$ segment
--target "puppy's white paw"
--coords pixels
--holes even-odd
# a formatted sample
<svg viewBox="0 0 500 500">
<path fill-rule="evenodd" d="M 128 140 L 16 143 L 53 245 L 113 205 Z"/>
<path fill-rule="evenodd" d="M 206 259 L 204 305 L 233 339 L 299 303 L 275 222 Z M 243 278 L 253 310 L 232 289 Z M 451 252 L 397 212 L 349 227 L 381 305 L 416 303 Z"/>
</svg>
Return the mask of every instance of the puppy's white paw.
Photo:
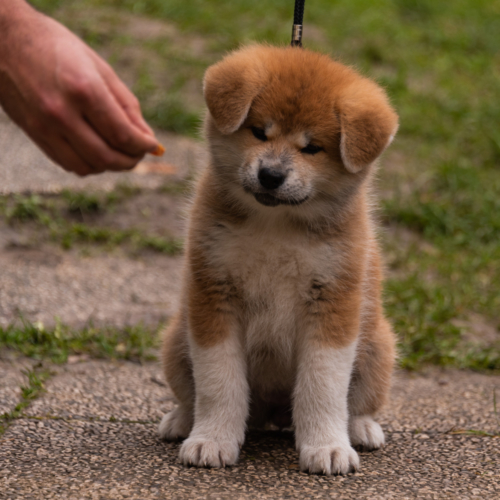
<svg viewBox="0 0 500 500">
<path fill-rule="evenodd" d="M 352 447 L 348 445 L 333 445 L 321 447 L 303 446 L 300 451 L 300 469 L 303 471 L 309 471 L 309 473 L 330 475 L 333 474 L 345 474 L 358 469 L 360 464 L 358 455 Z"/>
<path fill-rule="evenodd" d="M 179 457 L 184 465 L 193 465 L 199 467 L 224 467 L 228 465 L 234 465 L 238 459 L 239 453 L 239 447 L 237 441 L 218 441 L 201 437 L 189 437 L 183 444 L 180 451 Z"/>
<path fill-rule="evenodd" d="M 385 439 L 383 431 L 380 425 L 369 416 L 357 416 L 351 417 L 349 425 L 349 434 L 352 447 L 353 446 L 360 446 L 366 449 L 371 450 L 381 448 L 385 443 Z"/>
<path fill-rule="evenodd" d="M 159 435 L 162 440 L 172 440 L 183 439 L 189 436 L 192 426 L 192 412 L 188 410 L 183 409 L 182 406 L 178 406 L 170 412 L 164 415 L 159 425 L 158 431 Z"/>
</svg>

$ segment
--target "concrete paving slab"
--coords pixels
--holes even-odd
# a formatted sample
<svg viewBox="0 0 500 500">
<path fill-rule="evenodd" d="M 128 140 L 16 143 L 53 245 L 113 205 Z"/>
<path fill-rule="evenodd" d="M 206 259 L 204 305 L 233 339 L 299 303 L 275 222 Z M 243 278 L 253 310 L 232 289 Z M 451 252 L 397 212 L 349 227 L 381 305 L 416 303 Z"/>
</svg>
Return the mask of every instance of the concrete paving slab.
<svg viewBox="0 0 500 500">
<path fill-rule="evenodd" d="M 174 258 L 157 254 L 135 259 L 114 254 L 101 254 L 86 258 L 74 253 L 51 247 L 37 249 L 31 252 L 0 252 L 0 325 L 5 326 L 19 318 L 20 313 L 31 322 L 40 321 L 47 325 L 54 324 L 56 318 L 71 326 L 80 327 L 92 321 L 95 325 L 112 324 L 118 327 L 136 323 L 156 324 L 174 313 L 177 307 L 182 258 Z"/>
<path fill-rule="evenodd" d="M 500 432 L 500 408 L 495 412 L 494 396 L 496 392 L 497 403 L 500 399 L 500 377 L 491 375 L 476 373 L 471 371 L 445 370 L 437 368 L 430 368 L 426 372 L 414 374 L 401 371 L 395 377 L 390 403 L 379 417 L 380 422 L 388 431 L 398 431 L 446 432 L 452 429 L 472 429 L 490 432 Z"/>
<path fill-rule="evenodd" d="M 127 362 L 111 362 L 95 360 L 57 367 L 58 374 L 46 384 L 46 393 L 32 404 L 26 413 L 32 416 L 52 416 L 65 418 L 112 419 L 148 422 L 158 422 L 165 412 L 173 408 L 174 402 L 172 393 L 163 381 L 164 377 L 159 363 L 150 363 L 143 365 Z"/>
<path fill-rule="evenodd" d="M 167 148 L 164 157 L 156 158 L 149 155 L 131 172 L 109 173 L 81 178 L 65 171 L 49 160 L 9 118 L 0 108 L 0 194 L 27 192 L 48 193 L 57 193 L 64 189 L 81 190 L 92 189 L 110 191 L 119 183 L 127 183 L 139 187 L 152 189 L 162 186 L 165 181 L 165 175 L 156 172 L 162 172 L 178 178 L 184 178 L 191 172 L 202 168 L 206 161 L 206 152 L 199 141 L 160 131 L 155 131 L 159 140 Z"/>
<path fill-rule="evenodd" d="M 350 499 L 491 499 L 500 497 L 499 452 L 498 439 L 458 436 L 436 435 L 425 440 L 417 439 L 410 433 L 389 433 L 386 448 L 375 452 L 361 454 L 362 469 L 357 473 L 342 477 L 312 476 L 299 472 L 291 433 L 250 433 L 244 446 L 239 465 L 222 470 L 186 468 L 177 463 L 178 444 L 163 444 L 157 438 L 155 425 L 75 421 L 33 420 L 24 419 L 18 421 L 9 429 L 0 443 L 0 499 L 141 499 L 273 499 L 298 498 L 302 499 L 325 498 Z"/>
<path fill-rule="evenodd" d="M 59 374 L 47 383 L 47 392 L 30 406 L 29 415 L 49 415 L 67 418 L 110 418 L 147 421 L 158 421 L 164 413 L 172 408 L 173 403 L 172 394 L 167 386 L 163 387 L 163 376 L 159 363 L 140 365 L 128 362 L 89 361 L 58 368 Z M 446 433 L 451 430 L 474 430 L 494 433 L 500 431 L 500 415 L 495 413 L 493 394 L 496 389 L 500 398 L 500 377 L 476 373 L 469 371 L 430 369 L 425 373 L 419 375 L 400 371 L 395 374 L 390 404 L 384 409 L 378 419 L 388 432 Z"/>
<path fill-rule="evenodd" d="M 19 499 L 57 498 L 78 499 L 202 499 L 360 498 L 365 499 L 497 498 L 500 494 L 500 438 L 477 435 L 465 435 L 446 432 L 453 428 L 498 431 L 496 417 L 489 398 L 490 391 L 500 384 L 500 377 L 453 370 L 430 369 L 422 374 L 396 373 L 391 402 L 380 418 L 386 432 L 387 444 L 382 450 L 361 454 L 362 468 L 358 473 L 342 477 L 309 476 L 298 471 L 298 460 L 291 433 L 269 432 L 249 432 L 238 465 L 224 470 L 185 468 L 177 462 L 179 443 L 162 443 L 157 436 L 157 423 L 163 412 L 172 408 L 174 403 L 171 392 L 163 383 L 159 363 L 148 363 L 142 366 L 133 363 L 90 360 L 53 368 L 57 373 L 46 385 L 46 392 L 27 409 L 28 418 L 16 419 L 0 441 L 0 498 Z"/>
</svg>

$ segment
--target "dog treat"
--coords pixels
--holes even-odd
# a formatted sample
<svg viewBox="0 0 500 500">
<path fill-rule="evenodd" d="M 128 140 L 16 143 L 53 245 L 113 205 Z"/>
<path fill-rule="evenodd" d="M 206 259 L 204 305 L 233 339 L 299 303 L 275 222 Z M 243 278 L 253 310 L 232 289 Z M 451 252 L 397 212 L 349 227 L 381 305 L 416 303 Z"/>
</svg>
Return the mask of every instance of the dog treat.
<svg viewBox="0 0 500 500">
<path fill-rule="evenodd" d="M 151 154 L 151 155 L 159 157 L 163 156 L 166 150 L 164 146 L 161 144 L 159 142 L 155 150 L 149 153 Z"/>
</svg>

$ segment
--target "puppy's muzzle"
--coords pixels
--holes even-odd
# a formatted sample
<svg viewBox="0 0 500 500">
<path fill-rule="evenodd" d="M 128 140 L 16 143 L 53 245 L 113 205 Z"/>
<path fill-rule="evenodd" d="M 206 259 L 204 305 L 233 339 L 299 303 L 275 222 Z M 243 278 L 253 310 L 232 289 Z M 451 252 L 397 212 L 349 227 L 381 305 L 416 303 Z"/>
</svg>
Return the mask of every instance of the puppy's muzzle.
<svg viewBox="0 0 500 500">
<path fill-rule="evenodd" d="M 302 197 L 293 196 L 290 186 L 287 187 L 286 182 L 292 170 L 281 159 L 278 161 L 266 161 L 260 160 L 256 177 L 251 184 L 244 184 L 244 189 L 248 192 L 252 194 L 259 203 L 266 206 L 273 207 L 280 205 L 298 205 L 307 200 L 308 196 Z"/>
</svg>

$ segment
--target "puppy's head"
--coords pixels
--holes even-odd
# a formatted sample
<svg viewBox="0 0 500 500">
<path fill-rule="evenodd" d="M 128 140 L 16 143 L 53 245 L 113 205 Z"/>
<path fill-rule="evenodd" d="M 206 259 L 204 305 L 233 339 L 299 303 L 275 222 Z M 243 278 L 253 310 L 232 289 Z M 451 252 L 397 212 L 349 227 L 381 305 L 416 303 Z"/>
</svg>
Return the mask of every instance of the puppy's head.
<svg viewBox="0 0 500 500">
<path fill-rule="evenodd" d="M 217 175 L 234 190 L 244 193 L 249 201 L 267 206 L 298 205 L 308 200 L 332 200 L 361 182 L 369 167 L 391 142 L 398 128 L 397 116 L 391 107 L 383 90 L 371 81 L 324 55 L 297 48 L 280 48 L 255 45 L 236 51 L 207 70 L 204 82 L 204 93 L 209 112 L 206 123 L 206 130 Z"/>
</svg>

